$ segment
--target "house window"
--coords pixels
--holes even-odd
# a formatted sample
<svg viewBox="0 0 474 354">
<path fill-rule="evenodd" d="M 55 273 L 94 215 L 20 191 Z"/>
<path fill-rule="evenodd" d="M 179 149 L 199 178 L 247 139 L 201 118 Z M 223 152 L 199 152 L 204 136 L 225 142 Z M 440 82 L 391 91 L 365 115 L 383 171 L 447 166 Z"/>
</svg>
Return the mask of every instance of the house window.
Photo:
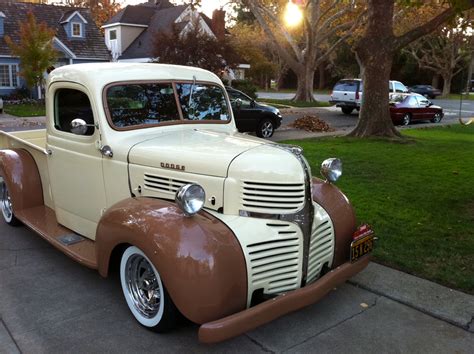
<svg viewBox="0 0 474 354">
<path fill-rule="evenodd" d="M 82 37 L 82 27 L 80 23 L 72 23 L 72 36 L 75 37 Z"/>
<path fill-rule="evenodd" d="M 116 30 L 110 30 L 109 35 L 109 39 L 111 40 L 115 40 L 117 39 L 117 35 Z"/>
<path fill-rule="evenodd" d="M 4 65 L 0 65 L 0 87 L 7 88 L 13 88 L 18 87 L 18 68 L 16 64 L 11 65 L 3 64 Z"/>
</svg>

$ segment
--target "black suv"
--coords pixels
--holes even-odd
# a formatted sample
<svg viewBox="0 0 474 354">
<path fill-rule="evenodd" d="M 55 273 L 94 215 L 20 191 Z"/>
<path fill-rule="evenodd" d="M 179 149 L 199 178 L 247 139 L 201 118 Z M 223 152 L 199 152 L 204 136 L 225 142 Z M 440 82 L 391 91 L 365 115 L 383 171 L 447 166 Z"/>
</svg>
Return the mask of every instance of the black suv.
<svg viewBox="0 0 474 354">
<path fill-rule="evenodd" d="M 276 128 L 280 127 L 282 118 L 281 114 L 277 108 L 257 102 L 242 92 L 227 86 L 226 88 L 232 107 L 237 128 L 241 132 L 256 132 L 257 137 L 266 138 L 270 138 L 273 134 Z"/>
</svg>

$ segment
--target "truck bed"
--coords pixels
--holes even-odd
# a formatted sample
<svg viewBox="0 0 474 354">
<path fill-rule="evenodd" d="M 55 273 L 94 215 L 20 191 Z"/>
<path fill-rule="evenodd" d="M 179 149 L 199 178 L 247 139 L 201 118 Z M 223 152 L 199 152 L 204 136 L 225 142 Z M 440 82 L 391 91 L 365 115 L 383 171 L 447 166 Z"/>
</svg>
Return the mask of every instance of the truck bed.
<svg viewBox="0 0 474 354">
<path fill-rule="evenodd" d="M 31 154 L 35 161 L 40 175 L 43 189 L 43 194 L 45 206 L 54 209 L 54 206 L 50 191 L 48 165 L 48 152 L 46 148 L 46 129 L 41 129 L 37 130 L 33 130 L 13 132 L 8 132 L 0 131 L 0 149 L 25 149 Z"/>
<path fill-rule="evenodd" d="M 34 149 L 36 148 L 42 152 L 46 149 L 46 129 L 42 129 L 38 130 L 33 130 L 12 132 L 8 132 L 0 131 L 0 148 L 19 148 L 18 144 L 24 144 Z"/>
</svg>

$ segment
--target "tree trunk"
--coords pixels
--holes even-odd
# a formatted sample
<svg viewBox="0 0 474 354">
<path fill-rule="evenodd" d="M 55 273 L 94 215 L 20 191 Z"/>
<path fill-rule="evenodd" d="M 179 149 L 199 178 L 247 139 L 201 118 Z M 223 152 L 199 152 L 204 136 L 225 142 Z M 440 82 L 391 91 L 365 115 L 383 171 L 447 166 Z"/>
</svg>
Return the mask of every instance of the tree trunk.
<svg viewBox="0 0 474 354">
<path fill-rule="evenodd" d="M 434 88 L 438 88 L 439 86 L 439 76 L 436 72 L 433 76 L 432 81 L 432 85 Z"/>
<path fill-rule="evenodd" d="M 449 95 L 451 91 L 452 73 L 446 73 L 448 74 L 443 74 L 443 85 L 442 96 L 445 97 Z"/>
<path fill-rule="evenodd" d="M 319 76 L 319 80 L 318 89 L 322 90 L 323 89 L 325 88 L 326 80 L 325 70 L 325 66 L 326 65 L 322 64 L 318 67 Z"/>
<path fill-rule="evenodd" d="M 289 69 L 288 68 L 286 65 L 284 65 L 278 70 L 277 75 L 276 81 L 277 83 L 277 90 L 279 90 L 283 89 L 285 79 L 286 75 L 287 74 Z"/>
<path fill-rule="evenodd" d="M 401 136 L 393 125 L 390 114 L 389 105 L 389 81 L 393 58 L 394 43 L 395 39 L 392 25 L 394 4 L 393 0 L 369 0 L 368 25 L 365 33 L 356 46 L 356 51 L 363 74 L 363 89 L 361 109 L 357 126 L 348 136 L 365 137 L 374 136 L 394 138 Z"/>
<path fill-rule="evenodd" d="M 313 94 L 314 79 L 315 69 L 310 66 L 311 65 L 307 65 L 300 70 L 296 72 L 297 76 L 297 91 L 295 97 L 291 100 L 295 101 L 299 101 L 310 102 L 315 101 Z"/>
<path fill-rule="evenodd" d="M 465 90 L 468 95 L 471 90 L 471 83 L 473 71 L 474 61 L 474 54 L 471 50 L 470 57 L 470 58 L 468 62 L 468 71 L 466 85 Z"/>
</svg>

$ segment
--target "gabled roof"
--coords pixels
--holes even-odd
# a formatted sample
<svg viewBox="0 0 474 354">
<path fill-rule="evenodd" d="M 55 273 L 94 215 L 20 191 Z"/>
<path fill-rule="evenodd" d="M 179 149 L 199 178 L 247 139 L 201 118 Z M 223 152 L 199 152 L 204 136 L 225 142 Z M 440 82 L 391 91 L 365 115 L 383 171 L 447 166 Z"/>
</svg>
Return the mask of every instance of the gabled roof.
<svg viewBox="0 0 474 354">
<path fill-rule="evenodd" d="M 66 12 L 65 12 L 61 18 L 60 21 L 61 24 L 69 22 L 72 18 L 76 15 L 80 17 L 84 23 L 88 23 L 88 21 L 83 17 L 79 11 L 75 10 L 71 10 Z"/>
<path fill-rule="evenodd" d="M 119 59 L 136 58 L 149 58 L 153 56 L 153 43 L 156 33 L 171 30 L 173 24 L 188 6 L 186 5 L 180 5 L 161 10 L 155 11 L 153 16 L 150 19 L 147 29 L 141 33 L 129 47 L 125 51 Z M 150 11 L 149 7 L 147 11 Z"/>
<path fill-rule="evenodd" d="M 70 50 L 76 58 L 89 58 L 109 60 L 110 56 L 103 37 L 92 18 L 89 9 L 49 5 L 43 4 L 21 3 L 2 3 L 0 7 L 5 16 L 4 21 L 4 34 L 10 36 L 14 42 L 19 42 L 18 27 L 18 23 L 25 21 L 28 11 L 32 11 L 39 23 L 44 22 L 51 28 L 56 29 L 56 38 Z M 85 29 L 85 38 L 81 39 L 73 38 L 68 38 L 64 26 L 59 23 L 73 14 L 77 11 L 87 22 Z M 3 37 L 0 37 L 0 55 L 8 56 L 12 54 Z"/>
</svg>

